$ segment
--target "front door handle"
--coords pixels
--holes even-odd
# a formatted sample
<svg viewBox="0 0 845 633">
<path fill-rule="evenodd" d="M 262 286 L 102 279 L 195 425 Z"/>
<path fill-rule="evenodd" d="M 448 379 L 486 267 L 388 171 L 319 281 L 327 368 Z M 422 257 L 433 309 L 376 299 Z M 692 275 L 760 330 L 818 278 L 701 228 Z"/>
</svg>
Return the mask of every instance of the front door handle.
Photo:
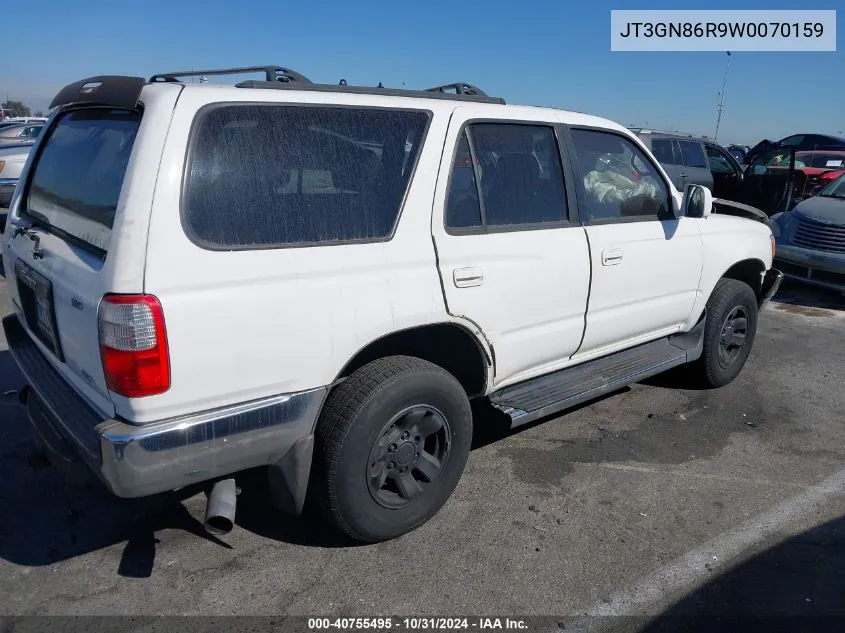
<svg viewBox="0 0 845 633">
<path fill-rule="evenodd" d="M 602 265 L 607 266 L 617 265 L 621 263 L 623 259 L 623 254 L 622 249 L 608 249 L 602 251 Z"/>
<path fill-rule="evenodd" d="M 476 286 L 480 286 L 483 282 L 483 274 L 480 268 L 473 267 L 469 267 L 465 268 L 455 269 L 453 273 L 453 280 L 456 287 L 460 288 Z"/>
</svg>

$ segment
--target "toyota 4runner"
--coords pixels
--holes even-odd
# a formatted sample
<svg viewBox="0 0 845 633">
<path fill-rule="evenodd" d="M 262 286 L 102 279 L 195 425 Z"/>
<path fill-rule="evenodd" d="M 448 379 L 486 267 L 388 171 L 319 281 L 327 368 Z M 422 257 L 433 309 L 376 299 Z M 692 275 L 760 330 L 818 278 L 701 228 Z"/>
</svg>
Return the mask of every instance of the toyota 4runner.
<svg viewBox="0 0 845 633">
<path fill-rule="evenodd" d="M 753 345 L 759 310 L 778 288 L 782 275 L 772 268 L 774 241 L 766 224 L 732 216 L 712 215 L 710 190 L 690 184 L 681 195 L 649 151 L 626 128 L 601 118 L 554 109 L 510 105 L 466 83 L 420 91 L 319 84 L 281 66 L 194 72 L 206 76 L 262 71 L 266 78 L 233 85 L 182 82 L 190 73 L 165 73 L 148 79 L 101 75 L 62 88 L 52 103 L 53 112 L 25 165 L 12 200 L 2 254 L 15 313 L 3 319 L 8 344 L 28 383 L 20 394 L 39 445 L 67 477 L 93 473 L 117 496 L 136 498 L 198 485 L 210 495 L 205 525 L 218 534 L 232 528 L 235 509 L 234 473 L 265 469 L 271 502 L 290 513 L 300 513 L 308 493 L 336 527 L 356 539 L 376 542 L 401 535 L 431 518 L 452 494 L 468 458 L 473 430 L 470 399 L 486 399 L 517 427 L 688 362 L 689 376 L 717 388 L 738 375 Z"/>
</svg>

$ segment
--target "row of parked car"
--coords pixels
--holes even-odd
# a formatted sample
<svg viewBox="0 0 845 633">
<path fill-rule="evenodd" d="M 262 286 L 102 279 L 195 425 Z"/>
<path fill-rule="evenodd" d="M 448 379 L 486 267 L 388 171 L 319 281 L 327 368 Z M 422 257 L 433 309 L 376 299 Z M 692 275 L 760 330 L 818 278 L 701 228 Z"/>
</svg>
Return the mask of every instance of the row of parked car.
<svg viewBox="0 0 845 633">
<path fill-rule="evenodd" d="M 775 142 L 765 140 L 752 147 L 734 145 L 725 147 L 709 140 L 683 134 L 639 128 L 631 128 L 658 160 L 680 191 L 688 184 L 706 185 L 714 194 L 714 212 L 749 215 L 769 223 L 777 240 L 777 265 L 786 276 L 814 285 L 845 292 L 845 139 L 832 136 L 813 134 L 792 135 Z"/>
</svg>

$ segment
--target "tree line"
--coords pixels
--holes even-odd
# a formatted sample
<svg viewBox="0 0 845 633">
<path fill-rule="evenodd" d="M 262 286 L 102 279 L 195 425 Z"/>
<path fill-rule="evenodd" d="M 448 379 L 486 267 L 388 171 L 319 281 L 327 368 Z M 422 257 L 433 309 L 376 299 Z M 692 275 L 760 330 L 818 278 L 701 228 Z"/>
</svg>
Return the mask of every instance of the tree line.
<svg viewBox="0 0 845 633">
<path fill-rule="evenodd" d="M 21 101 L 8 100 L 0 105 L 4 111 L 7 117 L 28 117 L 32 116 L 37 117 L 43 117 L 46 115 L 41 111 L 36 111 L 33 113 L 29 107 Z"/>
</svg>

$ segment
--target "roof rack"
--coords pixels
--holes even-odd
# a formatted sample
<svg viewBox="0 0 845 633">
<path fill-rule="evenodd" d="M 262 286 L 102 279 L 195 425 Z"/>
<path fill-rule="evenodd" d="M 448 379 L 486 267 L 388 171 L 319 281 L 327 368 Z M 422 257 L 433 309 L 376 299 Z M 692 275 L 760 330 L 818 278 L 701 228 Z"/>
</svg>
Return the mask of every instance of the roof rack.
<svg viewBox="0 0 845 633">
<path fill-rule="evenodd" d="M 159 73 L 150 77 L 149 83 L 168 82 L 179 82 L 181 78 L 245 74 L 261 72 L 265 75 L 265 80 L 246 80 L 234 85 L 239 88 L 307 90 L 321 92 L 337 92 L 440 99 L 455 99 L 489 103 L 504 104 L 504 99 L 489 96 L 477 86 L 464 82 L 452 83 L 421 90 L 386 88 L 380 81 L 377 87 L 348 85 L 347 81 L 342 78 L 338 84 L 316 84 L 303 75 L 291 69 L 280 66 L 269 65 L 220 69 L 196 70 Z"/>
<path fill-rule="evenodd" d="M 484 103 L 505 104 L 505 100 L 501 98 L 488 96 L 482 91 L 467 84 L 450 84 L 442 90 L 435 88 L 423 90 L 388 88 L 379 83 L 378 87 L 349 85 L 343 80 L 338 84 L 330 84 L 291 82 L 248 80 L 237 84 L 237 88 L 259 89 L 304 90 L 318 92 L 331 92 L 353 94 L 371 94 L 389 96 L 469 101 Z M 454 85 L 463 86 L 463 91 L 448 92 L 444 89 Z"/>
<path fill-rule="evenodd" d="M 426 92 L 436 92 L 460 95 L 470 95 L 486 97 L 488 96 L 486 93 L 472 84 L 460 82 L 462 83 L 453 83 L 426 89 Z"/>
<path fill-rule="evenodd" d="M 224 69 L 196 70 L 161 73 L 154 75 L 149 79 L 149 83 L 160 82 L 178 82 L 180 77 L 204 76 L 213 75 L 217 76 L 226 75 L 234 75 L 261 72 L 265 73 L 266 82 L 296 82 L 306 84 L 312 83 L 307 77 L 291 69 L 279 66 L 269 65 L 265 66 L 243 67 Z"/>
</svg>

